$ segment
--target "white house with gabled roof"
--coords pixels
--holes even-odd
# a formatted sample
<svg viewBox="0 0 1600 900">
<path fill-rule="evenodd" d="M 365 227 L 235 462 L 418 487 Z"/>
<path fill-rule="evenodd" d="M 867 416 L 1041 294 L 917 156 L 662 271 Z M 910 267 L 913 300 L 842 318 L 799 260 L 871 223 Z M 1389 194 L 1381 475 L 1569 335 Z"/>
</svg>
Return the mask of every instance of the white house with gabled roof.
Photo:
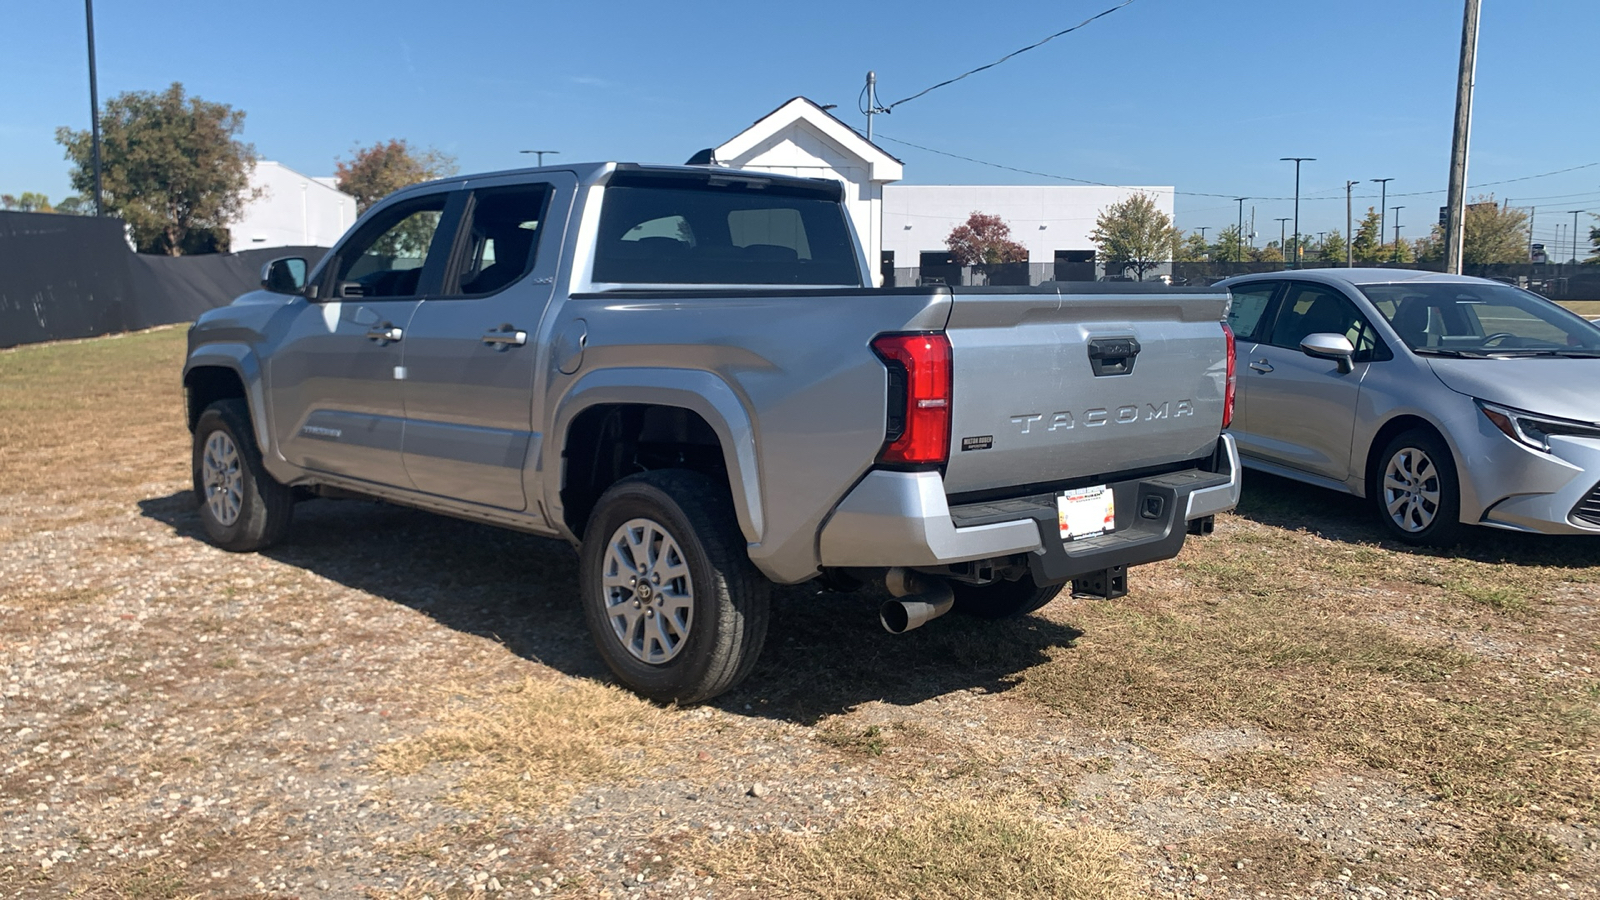
<svg viewBox="0 0 1600 900">
<path fill-rule="evenodd" d="M 860 238 L 874 279 L 880 283 L 879 262 L 883 248 L 883 186 L 903 178 L 903 163 L 869 141 L 814 102 L 804 97 L 795 97 L 713 150 L 716 163 L 734 168 L 805 177 L 823 177 L 842 181 L 846 186 L 846 209 Z"/>
</svg>

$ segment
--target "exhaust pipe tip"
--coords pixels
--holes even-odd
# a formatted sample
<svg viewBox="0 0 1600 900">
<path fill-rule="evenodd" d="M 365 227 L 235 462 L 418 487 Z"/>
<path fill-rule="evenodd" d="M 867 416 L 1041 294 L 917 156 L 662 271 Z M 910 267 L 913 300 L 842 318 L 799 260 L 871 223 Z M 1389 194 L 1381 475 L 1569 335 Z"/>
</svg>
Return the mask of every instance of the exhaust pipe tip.
<svg viewBox="0 0 1600 900">
<path fill-rule="evenodd" d="M 949 612 L 954 604 L 953 590 L 946 581 L 934 579 L 912 581 L 903 570 L 897 570 L 891 574 L 888 584 L 892 593 L 900 594 L 913 585 L 923 590 L 919 592 L 887 601 L 880 606 L 880 622 L 887 632 L 898 635 L 914 629 Z"/>
</svg>

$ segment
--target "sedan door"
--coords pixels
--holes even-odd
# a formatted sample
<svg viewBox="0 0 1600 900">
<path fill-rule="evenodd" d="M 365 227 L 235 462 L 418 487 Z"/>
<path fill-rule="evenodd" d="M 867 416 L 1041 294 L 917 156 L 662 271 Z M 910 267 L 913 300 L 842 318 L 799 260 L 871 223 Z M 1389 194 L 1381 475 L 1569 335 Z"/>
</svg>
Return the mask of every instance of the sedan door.
<svg viewBox="0 0 1600 900">
<path fill-rule="evenodd" d="M 299 468 L 399 487 L 411 486 L 402 464 L 404 347 L 410 322 L 424 292 L 439 282 L 449 251 L 451 231 L 445 226 L 451 193 L 440 191 L 398 200 L 377 212 L 331 254 L 316 283 L 317 300 L 291 306 L 283 338 L 268 360 L 269 403 L 274 438 L 284 457 Z"/>
<path fill-rule="evenodd" d="M 1351 474 L 1351 447 L 1361 383 L 1380 346 L 1370 324 L 1337 288 L 1316 283 L 1289 281 L 1286 286 L 1267 339 L 1253 345 L 1240 356 L 1240 395 L 1247 398 L 1247 423 L 1238 436 L 1241 454 L 1343 484 Z M 1348 336 L 1356 350 L 1352 372 L 1340 373 L 1338 362 L 1310 357 L 1299 348 L 1301 340 L 1313 333 L 1333 333 Z"/>
<path fill-rule="evenodd" d="M 540 323 L 552 298 L 563 233 L 577 182 L 569 173 L 553 173 L 533 182 L 473 186 L 443 290 L 425 300 L 415 315 L 407 339 L 405 397 L 405 467 L 416 489 L 432 494 L 517 511 L 528 509 L 523 475 L 538 452 L 535 380 L 542 348 L 537 341 Z"/>
</svg>

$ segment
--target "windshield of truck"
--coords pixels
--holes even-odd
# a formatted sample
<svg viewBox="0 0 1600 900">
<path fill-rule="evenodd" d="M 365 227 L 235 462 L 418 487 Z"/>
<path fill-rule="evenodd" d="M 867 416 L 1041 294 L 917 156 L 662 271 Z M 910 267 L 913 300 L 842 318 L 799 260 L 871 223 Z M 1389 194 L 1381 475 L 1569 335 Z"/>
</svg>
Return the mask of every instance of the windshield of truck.
<svg viewBox="0 0 1600 900">
<path fill-rule="evenodd" d="M 1544 356 L 1600 356 L 1600 329 L 1581 317 L 1535 294 L 1502 284 L 1432 282 L 1367 285 L 1359 287 L 1412 351 L 1418 354 L 1469 357 Z"/>
<path fill-rule="evenodd" d="M 796 185 L 758 176 L 715 173 L 705 174 L 618 173 L 605 188 L 592 280 L 598 283 L 665 285 L 774 285 L 861 286 L 861 278 L 855 249 L 836 188 L 830 185 Z"/>
</svg>

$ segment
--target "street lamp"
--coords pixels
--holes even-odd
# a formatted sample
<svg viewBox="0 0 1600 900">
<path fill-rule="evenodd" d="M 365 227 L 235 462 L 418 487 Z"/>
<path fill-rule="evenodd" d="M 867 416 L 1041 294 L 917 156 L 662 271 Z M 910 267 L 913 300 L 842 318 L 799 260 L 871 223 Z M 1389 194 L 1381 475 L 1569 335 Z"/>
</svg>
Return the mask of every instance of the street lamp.
<svg viewBox="0 0 1600 900">
<path fill-rule="evenodd" d="M 561 152 L 554 150 L 521 150 L 520 153 L 527 154 L 537 154 L 537 161 L 535 165 L 542 166 L 543 156 L 547 154 L 555 155 Z"/>
<path fill-rule="evenodd" d="M 1300 164 L 1305 161 L 1315 161 L 1315 158 L 1286 157 L 1279 160 L 1295 162 L 1294 226 L 1296 234 L 1295 267 L 1298 268 L 1301 256 L 1298 223 L 1299 190 L 1300 184 Z"/>
<path fill-rule="evenodd" d="M 1389 178 L 1378 178 L 1370 179 L 1370 181 L 1380 183 L 1381 186 L 1379 210 L 1380 214 L 1380 228 L 1378 234 L 1378 243 L 1382 244 L 1382 238 L 1386 229 L 1386 191 L 1387 183 L 1395 179 L 1391 177 Z"/>
<path fill-rule="evenodd" d="M 1406 206 L 1397 206 L 1390 209 L 1396 212 L 1396 223 L 1394 227 L 1395 234 L 1394 241 L 1394 257 L 1397 262 L 1400 260 L 1400 255 L 1399 234 L 1402 227 L 1400 220 L 1399 212 Z"/>
<path fill-rule="evenodd" d="M 1579 227 L 1578 222 L 1578 216 L 1586 210 L 1571 210 L 1566 212 L 1573 214 L 1573 223 L 1571 235 L 1572 241 L 1572 255 L 1571 260 L 1574 264 L 1578 262 L 1577 239 Z"/>
<path fill-rule="evenodd" d="M 1242 262 L 1243 249 L 1244 245 L 1244 237 L 1242 229 L 1242 209 L 1243 203 L 1248 197 L 1234 198 L 1238 205 L 1238 215 L 1237 234 L 1238 242 L 1236 252 L 1236 262 Z"/>
<path fill-rule="evenodd" d="M 1287 260 L 1286 251 L 1286 242 L 1284 228 L 1284 223 L 1291 221 L 1291 217 L 1283 217 L 1275 219 L 1280 223 L 1280 252 L 1284 254 Z"/>
</svg>

